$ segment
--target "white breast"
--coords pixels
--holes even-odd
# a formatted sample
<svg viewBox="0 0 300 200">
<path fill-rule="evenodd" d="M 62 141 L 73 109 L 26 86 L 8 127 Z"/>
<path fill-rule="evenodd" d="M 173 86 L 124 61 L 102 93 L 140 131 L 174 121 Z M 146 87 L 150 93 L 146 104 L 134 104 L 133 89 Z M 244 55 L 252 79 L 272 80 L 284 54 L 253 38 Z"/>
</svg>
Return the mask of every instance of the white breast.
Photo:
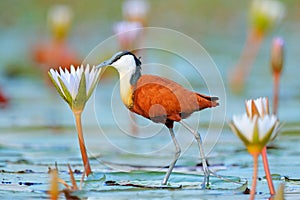
<svg viewBox="0 0 300 200">
<path fill-rule="evenodd" d="M 130 85 L 130 80 L 136 69 L 136 65 L 135 60 L 133 55 L 123 55 L 123 56 L 113 63 L 112 66 L 116 68 L 118 70 L 120 79 L 120 92 L 121 98 L 124 104 L 128 107 L 132 106 L 133 102 L 132 97 L 133 91 L 131 83 Z"/>
</svg>

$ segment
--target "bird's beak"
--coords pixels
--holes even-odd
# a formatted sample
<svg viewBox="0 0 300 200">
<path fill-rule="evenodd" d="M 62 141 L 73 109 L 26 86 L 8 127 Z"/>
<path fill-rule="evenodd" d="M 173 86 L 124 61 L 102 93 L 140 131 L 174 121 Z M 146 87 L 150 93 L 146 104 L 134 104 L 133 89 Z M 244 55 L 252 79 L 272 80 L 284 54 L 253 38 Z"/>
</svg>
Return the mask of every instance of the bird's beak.
<svg viewBox="0 0 300 200">
<path fill-rule="evenodd" d="M 102 68 L 110 65 L 111 64 L 111 60 L 109 60 L 111 59 L 107 60 L 103 62 L 96 66 L 96 68 Z"/>
</svg>

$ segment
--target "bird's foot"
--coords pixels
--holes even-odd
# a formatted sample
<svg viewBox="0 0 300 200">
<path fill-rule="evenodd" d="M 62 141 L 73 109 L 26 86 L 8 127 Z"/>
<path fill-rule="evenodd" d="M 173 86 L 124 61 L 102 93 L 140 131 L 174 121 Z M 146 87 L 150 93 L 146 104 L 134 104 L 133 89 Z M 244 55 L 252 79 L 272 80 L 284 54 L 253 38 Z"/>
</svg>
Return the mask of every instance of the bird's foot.
<svg viewBox="0 0 300 200">
<path fill-rule="evenodd" d="M 216 173 L 213 171 L 209 170 L 209 175 L 211 175 L 225 181 L 234 183 L 239 185 L 243 185 L 245 184 L 239 181 L 236 181 L 220 175 Z M 209 181 L 207 181 L 207 183 L 206 187 L 209 187 Z"/>
<path fill-rule="evenodd" d="M 210 189 L 209 178 L 210 175 L 212 174 L 208 167 L 207 166 L 203 168 L 204 172 L 204 177 L 203 181 L 201 185 L 202 189 Z"/>
</svg>

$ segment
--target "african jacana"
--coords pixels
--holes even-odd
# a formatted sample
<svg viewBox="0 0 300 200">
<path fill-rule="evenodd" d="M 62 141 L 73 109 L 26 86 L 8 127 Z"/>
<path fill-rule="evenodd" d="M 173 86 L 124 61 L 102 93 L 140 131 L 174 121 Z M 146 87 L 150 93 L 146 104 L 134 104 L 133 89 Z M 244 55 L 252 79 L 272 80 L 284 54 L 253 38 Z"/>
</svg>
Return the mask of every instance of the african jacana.
<svg viewBox="0 0 300 200">
<path fill-rule="evenodd" d="M 156 123 L 163 123 L 168 128 L 176 149 L 175 157 L 171 163 L 165 176 L 162 183 L 163 185 L 167 184 L 170 175 L 173 169 L 175 164 L 179 157 L 181 152 L 180 147 L 175 137 L 173 129 L 174 122 L 179 122 L 195 135 L 199 148 L 201 154 L 204 173 L 204 181 L 202 185 L 204 188 L 210 173 L 207 167 L 203 151 L 201 138 L 197 131 L 194 131 L 188 127 L 186 123 L 185 123 L 180 120 L 187 118 L 194 112 L 219 105 L 217 101 L 219 97 L 212 97 L 190 91 L 186 89 L 177 83 L 168 79 L 162 77 L 151 75 L 141 75 L 141 61 L 132 53 L 128 51 L 122 51 L 117 53 L 110 59 L 101 63 L 97 67 L 99 68 L 109 66 L 116 68 L 119 73 L 120 79 L 120 95 L 123 102 L 130 111 L 149 119 Z"/>
</svg>

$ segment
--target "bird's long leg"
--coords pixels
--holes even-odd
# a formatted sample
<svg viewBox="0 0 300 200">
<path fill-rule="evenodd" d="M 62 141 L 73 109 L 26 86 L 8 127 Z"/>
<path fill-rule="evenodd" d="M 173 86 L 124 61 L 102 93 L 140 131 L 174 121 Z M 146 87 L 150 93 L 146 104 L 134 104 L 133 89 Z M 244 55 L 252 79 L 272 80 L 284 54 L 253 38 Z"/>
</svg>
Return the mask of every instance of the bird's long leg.
<svg viewBox="0 0 300 200">
<path fill-rule="evenodd" d="M 176 149 L 175 155 L 173 160 L 169 166 L 169 168 L 163 180 L 162 184 L 165 185 L 166 185 L 170 175 L 180 155 L 181 151 L 180 147 L 178 143 L 174 133 L 173 128 L 169 128 L 169 131 Z"/>
<path fill-rule="evenodd" d="M 209 178 L 210 172 L 208 168 L 207 164 L 203 147 L 202 139 L 200 134 L 197 130 L 193 130 L 189 125 L 182 121 L 180 121 L 181 124 L 194 135 L 197 141 L 198 146 L 200 154 L 202 160 L 202 164 L 204 175 L 204 179 L 202 185 L 203 190 L 209 183 Z"/>
<path fill-rule="evenodd" d="M 225 181 L 232 182 L 236 184 L 242 185 L 244 184 L 238 181 L 234 181 L 222 176 L 217 174 L 209 169 L 207 165 L 207 164 L 203 147 L 202 142 L 201 136 L 199 132 L 198 131 L 193 129 L 186 123 L 182 121 L 179 122 L 189 131 L 194 135 L 197 141 L 200 153 L 200 155 L 202 159 L 202 165 L 204 173 L 204 177 L 205 175 L 202 185 L 203 190 L 207 185 L 208 187 L 209 181 L 209 175 L 212 175 L 216 177 Z"/>
</svg>

